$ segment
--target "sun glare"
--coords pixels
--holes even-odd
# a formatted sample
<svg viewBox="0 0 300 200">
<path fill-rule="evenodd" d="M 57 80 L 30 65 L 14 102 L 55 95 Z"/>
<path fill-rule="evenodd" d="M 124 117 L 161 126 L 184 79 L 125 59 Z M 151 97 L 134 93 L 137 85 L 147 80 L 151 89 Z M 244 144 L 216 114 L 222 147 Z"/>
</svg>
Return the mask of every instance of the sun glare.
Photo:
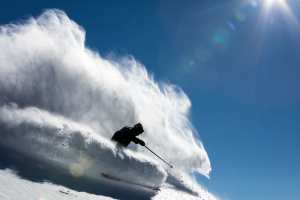
<svg viewBox="0 0 300 200">
<path fill-rule="evenodd" d="M 278 10 L 278 9 L 282 10 L 286 10 L 288 8 L 288 4 L 287 4 L 286 0 L 263 0 L 262 4 L 263 4 L 264 11 L 267 13 L 270 13 L 272 9 L 273 10 Z"/>
<path fill-rule="evenodd" d="M 282 6 L 285 2 L 285 0 L 265 0 L 265 4 L 266 8 L 270 8 L 274 6 Z"/>
<path fill-rule="evenodd" d="M 290 22 L 290 23 L 297 24 L 298 26 L 298 22 L 291 9 L 289 4 L 287 0 L 263 0 L 261 1 L 262 3 L 263 13 L 264 17 L 268 17 L 269 16 L 277 13 L 278 12 L 282 13 Z"/>
</svg>

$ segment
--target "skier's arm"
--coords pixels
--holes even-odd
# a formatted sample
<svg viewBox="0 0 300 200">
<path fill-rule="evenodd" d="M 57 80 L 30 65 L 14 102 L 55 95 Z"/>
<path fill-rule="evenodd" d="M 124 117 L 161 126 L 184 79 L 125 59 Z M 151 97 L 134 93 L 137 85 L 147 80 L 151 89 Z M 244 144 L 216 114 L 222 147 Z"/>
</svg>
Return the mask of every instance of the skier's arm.
<svg viewBox="0 0 300 200">
<path fill-rule="evenodd" d="M 110 139 L 117 141 L 122 140 L 122 138 L 124 138 L 129 131 L 129 128 L 127 127 L 123 127 L 123 128 L 115 132 L 112 138 Z"/>
<path fill-rule="evenodd" d="M 139 144 L 142 146 L 145 146 L 145 142 L 142 140 L 136 137 L 135 136 L 132 140 L 134 143 Z"/>
</svg>

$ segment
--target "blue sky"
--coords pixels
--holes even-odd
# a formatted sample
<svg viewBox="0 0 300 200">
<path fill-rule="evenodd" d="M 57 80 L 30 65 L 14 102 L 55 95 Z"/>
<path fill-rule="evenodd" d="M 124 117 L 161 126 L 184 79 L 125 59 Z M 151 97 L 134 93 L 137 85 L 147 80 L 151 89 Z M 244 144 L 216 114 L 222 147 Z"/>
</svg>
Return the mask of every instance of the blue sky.
<svg viewBox="0 0 300 200">
<path fill-rule="evenodd" d="M 191 117 L 209 154 L 213 168 L 210 180 L 199 178 L 208 189 L 224 199 L 242 200 L 283 200 L 295 200 L 300 198 L 300 163 L 299 158 L 300 148 L 298 143 L 300 139 L 300 95 L 299 90 L 300 76 L 300 24 L 300 3 L 296 1 L 273 0 L 272 5 L 266 6 L 270 0 L 260 1 L 216 1 L 212 0 L 198 1 L 106 1 L 57 1 L 53 0 L 33 1 L 10 1 L 1 1 L 0 14 L 0 23 L 4 24 L 40 14 L 45 8 L 58 8 L 63 10 L 87 31 L 87 45 L 105 55 L 113 53 L 119 55 L 131 55 L 144 64 L 157 80 L 165 81 L 180 85 L 192 101 Z M 289 5 L 289 12 L 282 4 Z"/>
</svg>

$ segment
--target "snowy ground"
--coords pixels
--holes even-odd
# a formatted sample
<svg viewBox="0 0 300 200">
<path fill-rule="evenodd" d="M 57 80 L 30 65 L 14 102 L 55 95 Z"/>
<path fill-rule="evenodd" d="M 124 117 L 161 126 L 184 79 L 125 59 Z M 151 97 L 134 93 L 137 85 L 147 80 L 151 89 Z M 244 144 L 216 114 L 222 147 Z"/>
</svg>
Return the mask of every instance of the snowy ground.
<svg viewBox="0 0 300 200">
<path fill-rule="evenodd" d="M 55 185 L 51 183 L 43 182 L 45 183 L 38 183 L 26 180 L 21 178 L 16 175 L 10 170 L 0 170 L 0 199 L 5 200 L 65 200 L 74 199 L 97 200 L 108 200 L 113 198 L 90 194 L 83 192 L 78 192 L 74 191 L 62 186 Z"/>
<path fill-rule="evenodd" d="M 143 200 L 155 199 L 153 200 L 178 199 L 192 199 L 215 200 L 216 198 L 204 189 L 199 187 L 196 183 L 190 183 L 186 181 L 179 180 L 180 174 L 173 175 L 169 174 L 167 179 L 160 187 L 160 191 L 154 191 L 150 189 L 117 181 L 104 181 L 98 177 L 97 180 L 86 176 L 78 177 L 74 176 L 61 168 L 57 168 L 54 166 L 26 156 L 15 152 L 10 149 L 0 147 L 0 200 L 55 200 L 76 199 L 80 200 L 109 199 L 118 199 L 131 200 L 136 199 Z"/>
<path fill-rule="evenodd" d="M 3 200 L 64 200 L 68 200 L 72 199 L 77 200 L 104 200 L 115 199 L 110 197 L 100 195 L 96 195 L 84 192 L 78 192 L 63 186 L 57 185 L 47 182 L 39 183 L 23 179 L 17 176 L 13 171 L 9 170 L 0 170 L 0 199 Z M 201 199 L 201 198 L 176 189 L 173 186 L 165 184 L 161 189 L 156 195 L 150 199 L 157 200 L 161 200 L 159 199 L 168 200 L 179 199 L 183 200 L 188 199 L 188 200 Z"/>
</svg>

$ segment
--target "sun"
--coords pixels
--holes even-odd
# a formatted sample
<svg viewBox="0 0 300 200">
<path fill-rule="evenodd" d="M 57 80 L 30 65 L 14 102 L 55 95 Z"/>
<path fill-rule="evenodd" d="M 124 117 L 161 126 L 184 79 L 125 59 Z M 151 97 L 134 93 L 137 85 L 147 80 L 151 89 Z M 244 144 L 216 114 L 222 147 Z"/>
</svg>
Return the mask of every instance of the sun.
<svg viewBox="0 0 300 200">
<path fill-rule="evenodd" d="M 288 0 L 261 0 L 262 8 L 262 12 L 265 18 L 278 12 L 282 13 L 291 23 L 295 23 L 298 24 L 297 19 L 293 13 L 288 2 Z"/>
<path fill-rule="evenodd" d="M 285 0 L 264 0 L 264 3 L 267 8 L 270 8 L 274 6 L 282 6 L 286 3 Z"/>
</svg>

